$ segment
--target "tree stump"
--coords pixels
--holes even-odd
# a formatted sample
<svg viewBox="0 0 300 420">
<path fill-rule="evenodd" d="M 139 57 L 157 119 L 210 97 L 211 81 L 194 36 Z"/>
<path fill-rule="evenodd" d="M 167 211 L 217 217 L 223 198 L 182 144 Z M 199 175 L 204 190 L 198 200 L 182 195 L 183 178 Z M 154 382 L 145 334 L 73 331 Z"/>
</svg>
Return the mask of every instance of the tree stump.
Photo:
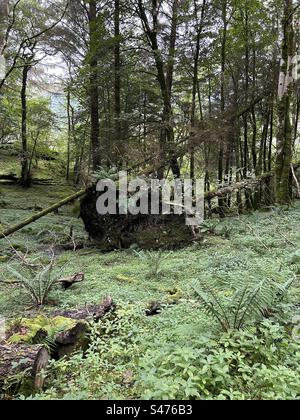
<svg viewBox="0 0 300 420">
<path fill-rule="evenodd" d="M 46 369 L 49 361 L 49 351 L 42 345 L 36 345 L 32 346 L 24 344 L 16 345 L 0 344 L 0 383 L 13 387 L 22 384 L 22 388 L 26 389 L 26 393 L 30 394 L 35 391 L 39 391 L 43 388 L 44 378 L 42 374 L 42 370 Z"/>
</svg>

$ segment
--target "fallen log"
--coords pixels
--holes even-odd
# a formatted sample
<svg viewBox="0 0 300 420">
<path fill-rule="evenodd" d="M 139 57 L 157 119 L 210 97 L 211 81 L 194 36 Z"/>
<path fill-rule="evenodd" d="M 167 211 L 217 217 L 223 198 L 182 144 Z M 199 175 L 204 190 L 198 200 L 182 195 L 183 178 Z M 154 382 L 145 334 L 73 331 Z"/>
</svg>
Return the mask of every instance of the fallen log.
<svg viewBox="0 0 300 420">
<path fill-rule="evenodd" d="M 16 174 L 10 174 L 6 175 L 2 174 L 0 176 L 0 180 L 15 182 L 18 182 L 19 180 L 19 179 Z"/>
<path fill-rule="evenodd" d="M 0 239 L 3 238 L 7 237 L 12 234 L 20 230 L 28 225 L 53 212 L 59 208 L 73 201 L 82 196 L 86 193 L 86 190 L 80 190 L 74 194 L 62 200 L 48 208 L 42 211 L 37 213 L 28 219 L 24 220 L 24 221 L 1 232 L 0 233 Z"/>
<path fill-rule="evenodd" d="M 230 185 L 220 189 L 210 191 L 205 193 L 205 197 L 204 195 L 205 200 L 211 200 L 214 198 L 221 198 L 238 191 L 245 189 L 254 189 L 259 186 L 262 182 L 264 182 L 273 177 L 273 173 L 269 172 L 264 174 L 258 178 L 246 179 L 240 182 L 233 184 Z"/>
<path fill-rule="evenodd" d="M 85 352 L 88 348 L 90 340 L 89 339 L 88 334 L 90 330 L 88 323 L 84 321 L 79 321 L 74 327 L 68 330 L 60 332 L 56 335 L 55 340 L 55 348 L 53 356 L 57 360 L 62 358 L 66 356 L 69 356 L 75 352 L 80 350 Z"/>
<path fill-rule="evenodd" d="M 59 310 L 54 312 L 53 316 L 60 316 L 77 320 L 85 320 L 89 318 L 93 319 L 96 322 L 100 320 L 107 313 L 115 308 L 115 304 L 111 296 L 107 296 L 100 304 L 92 305 L 87 305 L 83 308 L 74 309 L 70 310 L 62 310 L 64 311 Z"/>
<path fill-rule="evenodd" d="M 38 316 L 33 318 L 19 320 L 11 323 L 6 333 L 6 343 L 9 348 L 21 345 L 27 348 L 35 347 L 36 344 L 47 345 L 51 357 L 58 360 L 65 356 L 69 356 L 76 351 L 86 351 L 90 342 L 89 331 L 90 333 L 90 321 L 99 322 L 101 318 L 116 307 L 112 298 L 108 295 L 100 304 L 94 305 L 87 305 L 83 308 L 62 311 L 58 310 L 53 313 L 51 317 Z M 1 351 L 0 358 L 2 358 Z"/>
<path fill-rule="evenodd" d="M 20 230 L 30 224 L 36 221 L 50 213 L 55 211 L 61 207 L 73 201 L 78 198 L 82 197 L 91 191 L 91 187 L 81 190 L 74 194 L 64 199 L 50 207 L 36 214 L 30 218 L 24 221 L 1 232 L 0 233 L 0 239 L 8 236 Z M 273 172 L 269 172 L 262 175 L 261 177 L 252 179 L 248 179 L 232 185 L 219 189 L 208 192 L 206 192 L 204 196 L 205 200 L 210 200 L 214 198 L 225 196 L 232 193 L 232 192 L 241 190 L 247 188 L 253 188 L 257 186 L 264 180 L 271 179 L 273 176 Z M 300 167 L 300 163 L 294 164 L 294 169 L 296 170 Z M 150 173 L 154 172 L 152 170 Z"/>
<path fill-rule="evenodd" d="M 61 283 L 63 288 L 65 289 L 69 289 L 73 284 L 78 283 L 84 281 L 84 273 L 78 273 L 71 276 L 70 276 L 57 280 L 58 283 Z"/>
<path fill-rule="evenodd" d="M 55 184 L 53 178 L 44 178 L 46 179 L 40 178 L 32 178 L 32 184 L 39 185 L 53 185 Z M 0 181 L 8 181 L 14 183 L 18 183 L 20 182 L 20 178 L 15 174 L 7 174 L 9 175 L 4 174 L 0 174 Z"/>
<path fill-rule="evenodd" d="M 42 345 L 36 345 L 32 346 L 24 344 L 13 345 L 1 344 L 0 347 L 0 384 L 5 387 L 5 389 L 21 385 L 24 390 L 29 394 L 35 391 L 39 391 L 43 388 L 44 378 L 42 371 L 46 369 L 49 361 L 49 351 Z"/>
</svg>

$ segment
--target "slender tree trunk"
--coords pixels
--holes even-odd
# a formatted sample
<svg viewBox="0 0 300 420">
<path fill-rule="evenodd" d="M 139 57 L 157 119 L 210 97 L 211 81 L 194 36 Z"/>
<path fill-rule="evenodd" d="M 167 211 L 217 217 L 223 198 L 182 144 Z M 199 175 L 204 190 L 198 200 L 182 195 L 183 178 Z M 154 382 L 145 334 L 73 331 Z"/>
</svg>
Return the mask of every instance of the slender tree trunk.
<svg viewBox="0 0 300 420">
<path fill-rule="evenodd" d="M 6 39 L 7 22 L 9 14 L 9 0 L 2 0 L 0 4 L 0 58 L 4 51 L 6 42 L 5 37 Z"/>
<path fill-rule="evenodd" d="M 279 123 L 277 139 L 277 149 L 276 166 L 275 170 L 276 174 L 275 188 L 276 192 L 276 201 L 280 204 L 289 204 L 291 200 L 290 187 L 290 169 L 292 161 L 293 149 L 293 137 L 291 119 L 291 107 L 293 95 L 294 70 L 296 50 L 295 45 L 295 35 L 293 25 L 293 14 L 294 12 L 292 0 L 284 0 L 283 36 L 281 65 L 279 83 L 278 106 L 278 121 Z"/>
<path fill-rule="evenodd" d="M 220 85 L 221 93 L 221 113 L 224 114 L 225 108 L 225 70 L 227 54 L 226 48 L 227 46 L 227 29 L 228 25 L 227 16 L 227 8 L 228 4 L 227 0 L 222 0 L 222 19 L 223 27 L 222 31 L 221 54 L 221 87 Z M 221 187 L 223 183 L 223 171 L 224 149 L 224 143 L 225 139 L 222 137 L 219 149 L 218 172 L 218 179 Z M 220 217 L 224 217 L 224 202 L 223 198 L 219 198 L 218 203 Z"/>
<path fill-rule="evenodd" d="M 120 43 L 120 0 L 115 0 L 114 5 L 115 5 L 114 16 L 114 34 L 115 38 L 114 57 L 114 101 L 115 107 L 114 112 L 115 116 L 114 139 L 115 145 L 118 151 L 118 155 L 115 163 L 120 167 L 122 167 L 122 161 L 123 149 L 122 138 L 121 115 L 121 66 Z"/>
<path fill-rule="evenodd" d="M 72 129 L 71 112 L 70 108 L 71 102 L 70 88 L 68 85 L 67 92 L 67 109 L 68 127 L 68 131 L 67 150 L 67 159 L 66 176 L 66 180 L 69 181 L 70 177 L 70 153 L 71 143 Z"/>
<path fill-rule="evenodd" d="M 201 12 L 201 17 L 199 23 L 198 15 L 198 11 L 197 4 L 196 0 L 194 0 L 194 12 L 196 20 L 197 26 L 197 33 L 195 51 L 194 57 L 193 80 L 192 98 L 191 115 L 191 125 L 192 137 L 194 136 L 194 132 L 196 120 L 196 96 L 198 92 L 199 108 L 201 121 L 203 119 L 203 115 L 202 108 L 200 88 L 198 78 L 199 66 L 200 46 L 201 36 L 203 28 L 203 23 L 206 5 L 206 0 L 203 0 Z M 195 153 L 193 145 L 192 146 L 191 154 L 190 175 L 190 179 L 195 179 Z"/>
<path fill-rule="evenodd" d="M 30 65 L 25 64 L 23 68 L 22 77 L 21 101 L 22 111 L 21 136 L 22 143 L 21 160 L 21 175 L 20 184 L 25 188 L 29 187 L 31 183 L 30 175 L 29 170 L 29 156 L 28 152 L 27 129 L 27 90 L 28 74 L 30 70 Z"/>
<path fill-rule="evenodd" d="M 170 40 L 167 68 L 165 73 L 165 66 L 161 52 L 159 48 L 157 35 L 158 33 L 158 4 L 157 0 L 152 0 L 152 16 L 153 26 L 151 27 L 146 13 L 144 5 L 142 0 L 138 0 L 138 8 L 140 17 L 150 46 L 152 50 L 155 61 L 157 72 L 157 78 L 159 83 L 163 104 L 163 109 L 161 126 L 159 148 L 160 146 L 159 157 L 160 162 L 157 174 L 157 178 L 163 178 L 166 165 L 169 164 L 175 177 L 180 177 L 180 168 L 174 148 L 174 133 L 172 121 L 173 117 L 172 106 L 172 89 L 175 51 L 177 36 L 178 14 L 178 0 L 173 0 L 172 13 L 172 18 Z"/>
<path fill-rule="evenodd" d="M 91 128 L 91 143 L 92 161 L 93 169 L 97 169 L 101 164 L 100 137 L 99 110 L 99 102 L 98 79 L 98 70 L 97 47 L 97 0 L 90 0 L 89 5 L 89 23 L 90 45 L 90 106 Z"/>
</svg>

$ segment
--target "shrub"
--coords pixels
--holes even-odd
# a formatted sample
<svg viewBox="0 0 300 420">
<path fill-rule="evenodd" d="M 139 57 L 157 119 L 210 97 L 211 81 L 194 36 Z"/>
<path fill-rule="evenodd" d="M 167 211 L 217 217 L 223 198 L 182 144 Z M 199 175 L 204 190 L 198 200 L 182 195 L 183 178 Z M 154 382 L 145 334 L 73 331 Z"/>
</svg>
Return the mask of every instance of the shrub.
<svg viewBox="0 0 300 420">
<path fill-rule="evenodd" d="M 156 349 L 149 349 L 139 364 L 140 371 L 138 381 L 141 394 L 144 399 L 239 399 L 293 399 L 300 398 L 300 345 L 292 340 L 283 327 L 268 320 L 263 322 L 257 330 L 244 331 L 224 333 L 216 340 L 209 338 L 202 338 L 184 348 L 171 345 Z"/>
</svg>

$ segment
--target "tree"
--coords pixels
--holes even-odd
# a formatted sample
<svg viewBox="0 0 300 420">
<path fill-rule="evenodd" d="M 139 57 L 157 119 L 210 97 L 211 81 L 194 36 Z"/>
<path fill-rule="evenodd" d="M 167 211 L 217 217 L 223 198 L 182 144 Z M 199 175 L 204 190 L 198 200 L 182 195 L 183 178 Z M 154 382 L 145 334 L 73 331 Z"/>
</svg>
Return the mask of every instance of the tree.
<svg viewBox="0 0 300 420">
<path fill-rule="evenodd" d="M 279 125 L 278 129 L 277 142 L 276 173 L 276 199 L 279 204 L 289 204 L 291 199 L 290 188 L 290 169 L 292 161 L 293 151 L 293 139 L 291 119 L 291 107 L 293 96 L 294 83 L 297 78 L 296 71 L 297 59 L 293 21 L 295 12 L 292 0 L 284 0 L 284 16 L 282 22 L 283 31 L 282 52 L 280 67 L 280 71 L 278 97 L 278 121 Z"/>
<path fill-rule="evenodd" d="M 88 17 L 89 21 L 89 25 L 90 49 L 89 53 L 90 75 L 90 106 L 91 128 L 91 141 L 93 165 L 93 168 L 96 169 L 101 165 L 101 159 L 100 140 L 99 136 L 100 132 L 99 121 L 99 104 L 98 81 L 98 59 L 97 55 L 98 53 L 97 48 L 98 44 L 97 39 L 97 0 L 90 0 L 89 5 Z"/>
<path fill-rule="evenodd" d="M 180 169 L 174 148 L 174 134 L 172 118 L 173 117 L 172 106 L 172 92 L 174 65 L 174 61 L 177 33 L 179 0 L 173 0 L 172 5 L 171 27 L 170 31 L 167 63 L 164 62 L 162 51 L 159 47 L 158 34 L 159 36 L 159 13 L 161 5 L 156 0 L 152 0 L 152 4 L 150 12 L 152 23 L 151 25 L 147 15 L 145 6 L 142 0 L 138 0 L 138 14 L 141 20 L 145 34 L 152 51 L 155 62 L 157 73 L 157 78 L 159 83 L 163 104 L 160 138 L 160 166 L 157 172 L 158 178 L 163 178 L 166 164 L 168 161 L 175 177 L 180 177 Z"/>
</svg>

